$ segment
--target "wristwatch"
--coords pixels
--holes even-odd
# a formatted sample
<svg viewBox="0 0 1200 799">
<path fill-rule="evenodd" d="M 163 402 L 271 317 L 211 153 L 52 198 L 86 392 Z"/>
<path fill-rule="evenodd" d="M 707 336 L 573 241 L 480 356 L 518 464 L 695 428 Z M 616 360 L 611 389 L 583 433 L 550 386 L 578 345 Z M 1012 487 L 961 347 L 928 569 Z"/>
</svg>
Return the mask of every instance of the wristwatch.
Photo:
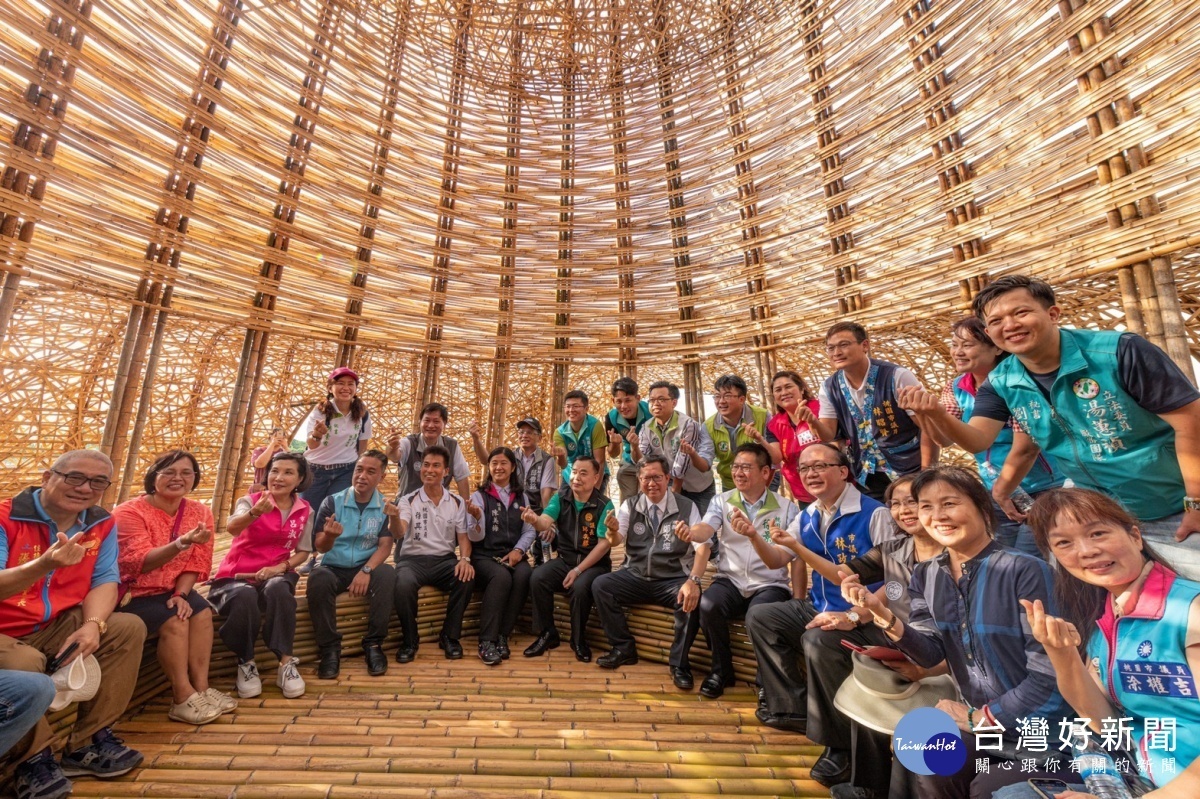
<svg viewBox="0 0 1200 799">
<path fill-rule="evenodd" d="M 846 619 L 856 625 L 859 624 L 861 617 L 855 610 L 851 610 L 845 613 Z"/>
<path fill-rule="evenodd" d="M 1185 496 L 1183 502 L 1183 508 L 1185 512 L 1200 510 L 1200 498 Z"/>
<path fill-rule="evenodd" d="M 360 572 L 364 574 L 369 575 L 372 573 L 373 569 L 370 565 L 365 565 L 361 567 Z"/>
<path fill-rule="evenodd" d="M 698 576 L 689 574 L 687 579 L 694 583 L 698 586 L 701 586 L 701 578 Z"/>
<path fill-rule="evenodd" d="M 874 616 L 873 622 L 885 632 L 891 632 L 895 627 L 899 617 L 893 613 L 892 617 L 890 622 L 885 623 L 881 621 L 881 617 Z"/>
<path fill-rule="evenodd" d="M 101 635 L 105 634 L 107 631 L 107 624 L 105 620 L 97 617 L 89 617 L 84 620 L 84 624 L 91 622 L 96 624 Z"/>
</svg>

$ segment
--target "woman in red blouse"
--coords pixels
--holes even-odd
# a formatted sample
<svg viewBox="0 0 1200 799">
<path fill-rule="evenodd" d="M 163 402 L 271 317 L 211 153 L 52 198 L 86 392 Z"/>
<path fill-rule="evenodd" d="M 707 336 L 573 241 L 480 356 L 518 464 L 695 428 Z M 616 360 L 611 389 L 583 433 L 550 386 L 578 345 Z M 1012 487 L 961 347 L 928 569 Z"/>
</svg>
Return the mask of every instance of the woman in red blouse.
<svg viewBox="0 0 1200 799">
<path fill-rule="evenodd" d="M 776 373 L 772 378 L 771 389 L 776 413 L 767 423 L 769 446 L 795 501 L 800 504 L 813 502 L 813 496 L 804 488 L 797 470 L 800 453 L 810 444 L 820 441 L 815 431 L 810 428 L 808 418 L 815 418 L 819 410 L 819 403 L 809 390 L 803 378 L 796 371 L 784 370 Z"/>
<path fill-rule="evenodd" d="M 212 534 L 214 519 L 208 506 L 184 498 L 200 481 L 201 470 L 193 454 L 183 450 L 172 450 L 158 457 L 144 477 L 145 494 L 121 504 L 112 512 L 117 523 L 122 589 L 128 591 L 129 601 L 121 610 L 142 617 L 150 636 L 158 634 L 157 657 L 172 686 L 173 700 L 168 717 L 185 723 L 204 724 L 237 707 L 233 699 L 208 685 L 208 672 L 213 640 L 212 607 L 194 589 L 195 584 L 208 578 L 213 558 Z"/>
</svg>

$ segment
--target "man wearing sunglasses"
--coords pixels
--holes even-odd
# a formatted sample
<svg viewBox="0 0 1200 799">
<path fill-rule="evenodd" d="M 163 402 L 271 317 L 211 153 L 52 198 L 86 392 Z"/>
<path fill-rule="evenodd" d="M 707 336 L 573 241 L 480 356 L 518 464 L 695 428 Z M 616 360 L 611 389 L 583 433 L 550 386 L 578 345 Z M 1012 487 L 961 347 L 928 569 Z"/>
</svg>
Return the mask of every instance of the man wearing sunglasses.
<svg viewBox="0 0 1200 799">
<path fill-rule="evenodd" d="M 94 654 L 104 675 L 94 699 L 82 704 L 60 763 L 50 749 L 54 734 L 44 717 L 14 748 L 16 761 L 15 784 L 17 797 L 65 797 L 71 792 L 70 776 L 116 777 L 138 766 L 144 758 L 113 735 L 111 727 L 127 706 L 137 679 L 146 627 L 137 616 L 113 612 L 117 602 L 118 574 L 116 525 L 111 515 L 96 504 L 111 483 L 112 463 L 106 455 L 89 449 L 65 453 L 43 474 L 41 487 L 27 489 L 16 497 L 0 502 L 0 668 L 43 673 L 47 660 L 75 647 L 63 663 Z"/>
</svg>

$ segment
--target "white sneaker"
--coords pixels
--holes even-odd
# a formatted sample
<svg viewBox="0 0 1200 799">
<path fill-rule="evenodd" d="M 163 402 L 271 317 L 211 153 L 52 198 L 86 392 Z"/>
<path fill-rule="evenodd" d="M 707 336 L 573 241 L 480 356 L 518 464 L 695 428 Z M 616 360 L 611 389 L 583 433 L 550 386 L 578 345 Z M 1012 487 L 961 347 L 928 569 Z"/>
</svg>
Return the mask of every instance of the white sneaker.
<svg viewBox="0 0 1200 799">
<path fill-rule="evenodd" d="M 221 715 L 221 711 L 209 702 L 204 694 L 195 692 L 183 702 L 171 705 L 168 714 L 168 718 L 174 721 L 196 725 L 202 725 L 213 721 Z"/>
<path fill-rule="evenodd" d="M 205 698 L 210 704 L 219 709 L 222 714 L 231 712 L 237 708 L 237 701 L 228 695 L 214 688 L 210 687 L 203 694 Z"/>
<path fill-rule="evenodd" d="M 294 657 L 285 663 L 280 664 L 277 677 L 277 684 L 285 698 L 296 698 L 301 696 L 305 693 L 306 687 L 305 683 L 298 671 L 299 660 Z"/>
<path fill-rule="evenodd" d="M 236 686 L 239 697 L 244 698 L 251 698 L 259 696 L 262 691 L 262 684 L 256 664 L 252 661 L 247 663 L 239 664 L 236 680 Z"/>
</svg>

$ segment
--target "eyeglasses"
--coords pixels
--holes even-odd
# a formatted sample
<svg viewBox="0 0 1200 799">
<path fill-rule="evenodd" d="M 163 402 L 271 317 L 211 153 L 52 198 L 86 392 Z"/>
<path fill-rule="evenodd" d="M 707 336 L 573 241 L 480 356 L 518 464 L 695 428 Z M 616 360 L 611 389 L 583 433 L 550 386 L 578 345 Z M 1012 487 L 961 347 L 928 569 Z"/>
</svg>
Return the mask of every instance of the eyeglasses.
<svg viewBox="0 0 1200 799">
<path fill-rule="evenodd" d="M 826 352 L 830 354 L 837 352 L 844 352 L 856 346 L 860 346 L 860 342 L 852 341 L 848 342 L 841 342 L 837 344 L 830 344 L 825 347 Z"/>
<path fill-rule="evenodd" d="M 761 467 L 759 467 L 755 464 L 750 464 L 734 463 L 730 465 L 730 473 L 750 473 Z"/>
<path fill-rule="evenodd" d="M 107 489 L 112 483 L 110 479 L 101 476 L 91 477 L 83 473 L 77 472 L 64 473 L 54 469 L 50 469 L 53 473 L 61 477 L 67 485 L 78 487 L 86 483 L 95 491 L 102 491 Z"/>
<path fill-rule="evenodd" d="M 839 464 L 832 463 L 818 462 L 817 463 L 802 465 L 797 468 L 797 471 L 802 475 L 817 471 L 824 471 L 832 468 L 836 468 Z"/>
<path fill-rule="evenodd" d="M 673 400 L 669 397 L 649 397 L 647 400 L 648 404 L 654 405 L 655 404 L 660 404 L 670 402 Z"/>
<path fill-rule="evenodd" d="M 193 470 L 189 469 L 188 470 L 178 471 L 160 471 L 156 472 L 156 477 L 160 477 L 169 479 L 178 478 L 190 479 L 194 478 L 196 473 Z"/>
<path fill-rule="evenodd" d="M 711 395 L 713 400 L 716 401 L 731 400 L 741 398 L 744 396 L 733 392 L 725 392 L 723 393 L 715 393 Z"/>
<path fill-rule="evenodd" d="M 584 410 L 586 406 L 581 404 L 573 403 L 569 403 L 564 405 L 564 410 Z"/>
<path fill-rule="evenodd" d="M 919 506 L 917 500 L 913 499 L 909 499 L 907 500 L 892 500 L 889 504 L 889 509 L 897 509 L 902 507 L 908 509 L 915 509 Z"/>
<path fill-rule="evenodd" d="M 639 481 L 650 483 L 657 483 L 666 481 L 667 477 L 664 475 L 639 475 Z"/>
</svg>

